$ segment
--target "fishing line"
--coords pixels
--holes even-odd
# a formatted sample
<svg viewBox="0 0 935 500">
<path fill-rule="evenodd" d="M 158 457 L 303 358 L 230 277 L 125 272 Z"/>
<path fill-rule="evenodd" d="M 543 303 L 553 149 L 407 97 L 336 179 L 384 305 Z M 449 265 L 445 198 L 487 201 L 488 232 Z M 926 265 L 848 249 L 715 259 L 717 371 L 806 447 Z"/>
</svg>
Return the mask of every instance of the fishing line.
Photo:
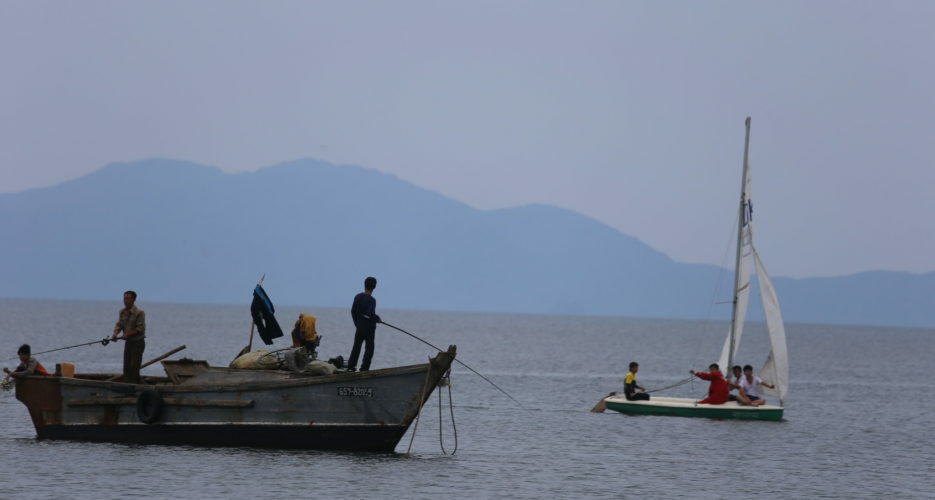
<svg viewBox="0 0 935 500">
<path fill-rule="evenodd" d="M 456 357 L 454 360 L 486 381 L 521 407 L 524 407 L 520 402 L 504 390 L 498 386 L 489 379 L 458 359 Z M 440 352 L 444 352 L 443 350 L 407 331 L 381 320 L 378 322 L 406 334 L 435 349 Z M 367 315 L 363 317 L 370 319 Z"/>
<path fill-rule="evenodd" d="M 117 339 L 112 339 L 108 337 L 103 338 L 105 339 L 64 347 L 30 354 L 34 356 L 57 351 L 70 349 L 99 343 L 105 346 L 111 342 L 115 342 L 121 339 L 119 336 Z M 9 358 L 3 361 L 9 361 L 19 359 L 19 356 L 13 358 Z"/>
</svg>

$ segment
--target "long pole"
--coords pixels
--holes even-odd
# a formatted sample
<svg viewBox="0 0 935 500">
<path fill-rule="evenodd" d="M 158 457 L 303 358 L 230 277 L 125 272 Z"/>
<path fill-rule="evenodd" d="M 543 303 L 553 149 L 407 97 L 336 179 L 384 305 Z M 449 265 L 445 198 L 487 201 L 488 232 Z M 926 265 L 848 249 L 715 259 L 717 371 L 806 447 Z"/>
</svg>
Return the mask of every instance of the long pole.
<svg viewBox="0 0 935 500">
<path fill-rule="evenodd" d="M 252 341 L 254 333 L 255 323 L 254 325 L 251 321 L 251 326 L 248 345 L 247 348 L 247 352 L 253 351 L 252 350 Z"/>
<path fill-rule="evenodd" d="M 150 365 L 162 360 L 186 348 L 186 345 L 182 345 L 165 353 L 141 365 L 140 369 L 147 367 Z M 118 380 L 123 378 L 123 374 L 121 374 L 107 379 L 108 382 Z"/>
<path fill-rule="evenodd" d="M 251 326 L 249 336 L 248 345 L 243 348 L 238 354 L 235 358 L 243 355 L 247 353 L 252 351 L 252 340 L 253 340 L 255 324 L 254 325 L 253 321 L 251 317 Z M 261 277 L 256 286 L 261 286 L 265 278 L 265 272 Z"/>
<path fill-rule="evenodd" d="M 733 363 L 733 354 L 735 346 L 735 334 L 737 326 L 738 304 L 738 291 L 740 284 L 740 266 L 742 257 L 744 233 L 744 228 L 746 225 L 746 184 L 748 169 L 748 159 L 751 118 L 747 117 L 745 121 L 745 137 L 742 178 L 740 195 L 736 255 L 734 271 L 735 269 L 732 314 L 728 355 L 728 365 L 720 368 L 729 374 Z"/>
<path fill-rule="evenodd" d="M 155 358 L 141 365 L 141 369 L 164 359 L 182 350 L 186 349 L 187 345 L 182 345 L 171 350 L 162 355 Z"/>
<path fill-rule="evenodd" d="M 522 403 L 521 403 L 508 393 L 490 380 L 466 364 L 455 358 L 454 360 L 486 381 L 521 407 L 523 407 Z M 435 349 L 440 352 L 444 352 L 439 348 L 419 337 L 403 329 L 382 321 L 378 322 L 399 331 L 414 338 L 415 339 Z M 364 317 L 369 319 L 368 315 Z"/>
</svg>

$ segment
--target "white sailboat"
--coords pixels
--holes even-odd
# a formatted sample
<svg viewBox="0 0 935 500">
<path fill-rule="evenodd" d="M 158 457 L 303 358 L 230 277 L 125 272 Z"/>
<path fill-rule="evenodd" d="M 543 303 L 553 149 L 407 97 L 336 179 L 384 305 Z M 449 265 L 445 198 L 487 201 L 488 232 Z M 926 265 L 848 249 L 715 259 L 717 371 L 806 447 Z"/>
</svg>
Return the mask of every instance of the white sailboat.
<svg viewBox="0 0 935 500">
<path fill-rule="evenodd" d="M 764 387 L 761 392 L 778 398 L 779 405 L 744 406 L 732 401 L 721 404 L 698 404 L 698 400 L 687 398 L 654 397 L 648 401 L 629 401 L 622 395 L 610 396 L 604 399 L 606 407 L 626 414 L 644 414 L 739 419 L 781 420 L 788 386 L 788 360 L 784 327 L 775 290 L 753 243 L 752 224 L 752 210 L 748 156 L 751 118 L 745 121 L 746 129 L 739 213 L 732 315 L 731 325 L 723 346 L 718 364 L 721 369 L 729 372 L 736 356 L 743 329 L 749 298 L 752 269 L 756 270 L 769 338 L 770 352 L 758 375 L 775 388 Z"/>
</svg>

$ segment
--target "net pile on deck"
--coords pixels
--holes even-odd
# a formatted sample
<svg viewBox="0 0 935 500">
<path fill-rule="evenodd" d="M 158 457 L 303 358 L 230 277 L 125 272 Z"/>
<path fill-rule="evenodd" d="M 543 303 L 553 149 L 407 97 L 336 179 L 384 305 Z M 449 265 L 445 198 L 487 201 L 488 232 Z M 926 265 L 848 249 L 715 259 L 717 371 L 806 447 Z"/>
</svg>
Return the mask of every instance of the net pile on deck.
<svg viewBox="0 0 935 500">
<path fill-rule="evenodd" d="M 259 350 L 249 352 L 240 356 L 231 362 L 230 367 L 240 369 L 263 370 L 286 370 L 317 375 L 329 375 L 334 373 L 337 367 L 330 363 L 319 360 L 309 360 L 307 350 L 301 348 L 289 348 L 273 351 Z"/>
</svg>

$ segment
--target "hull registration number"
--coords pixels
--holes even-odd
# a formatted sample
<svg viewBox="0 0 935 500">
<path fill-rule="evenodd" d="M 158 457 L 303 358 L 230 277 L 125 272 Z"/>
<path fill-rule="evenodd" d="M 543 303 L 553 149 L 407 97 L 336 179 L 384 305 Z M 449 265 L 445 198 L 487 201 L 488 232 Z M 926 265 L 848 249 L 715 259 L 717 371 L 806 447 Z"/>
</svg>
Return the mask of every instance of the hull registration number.
<svg viewBox="0 0 935 500">
<path fill-rule="evenodd" d="M 338 392 L 338 396 L 347 397 L 373 397 L 374 388 L 370 387 L 338 387 L 337 390 Z"/>
</svg>

